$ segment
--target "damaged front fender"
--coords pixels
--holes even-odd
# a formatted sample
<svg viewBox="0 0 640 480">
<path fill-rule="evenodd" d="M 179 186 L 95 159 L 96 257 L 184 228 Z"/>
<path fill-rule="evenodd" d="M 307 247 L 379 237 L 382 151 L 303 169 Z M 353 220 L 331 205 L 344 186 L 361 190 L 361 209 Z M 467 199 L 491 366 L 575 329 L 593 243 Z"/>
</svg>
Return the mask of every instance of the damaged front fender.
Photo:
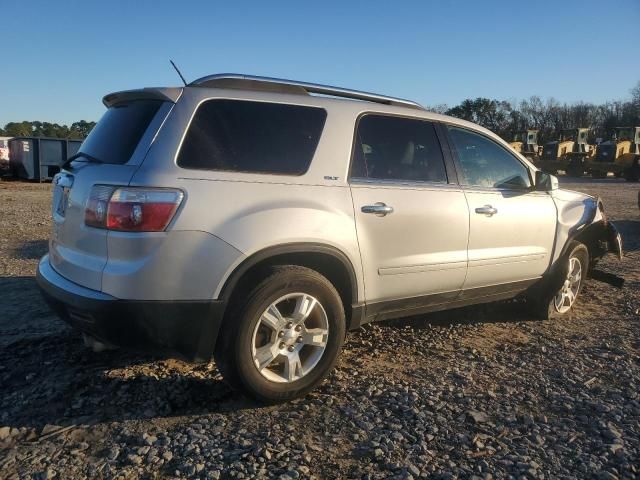
<svg viewBox="0 0 640 480">
<path fill-rule="evenodd" d="M 578 241 L 586 245 L 589 250 L 592 261 L 600 258 L 608 253 L 615 253 L 620 260 L 623 254 L 621 237 L 614 224 L 607 220 L 602 202 L 599 198 L 576 192 L 565 190 L 557 190 L 552 194 L 558 211 L 558 221 L 554 251 L 553 264 L 566 253 L 572 241 Z"/>
</svg>

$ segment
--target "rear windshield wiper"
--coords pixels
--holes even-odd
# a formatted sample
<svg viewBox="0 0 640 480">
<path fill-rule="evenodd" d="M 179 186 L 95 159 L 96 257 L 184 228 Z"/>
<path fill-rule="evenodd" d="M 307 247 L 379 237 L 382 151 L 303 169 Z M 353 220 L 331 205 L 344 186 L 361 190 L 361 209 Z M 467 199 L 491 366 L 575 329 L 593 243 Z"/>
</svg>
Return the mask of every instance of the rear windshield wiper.
<svg viewBox="0 0 640 480">
<path fill-rule="evenodd" d="M 86 158 L 88 163 L 103 163 L 102 161 L 95 157 L 83 152 L 79 152 L 70 157 L 62 164 L 60 168 L 64 169 L 70 166 L 71 162 L 81 157 L 85 157 Z"/>
</svg>

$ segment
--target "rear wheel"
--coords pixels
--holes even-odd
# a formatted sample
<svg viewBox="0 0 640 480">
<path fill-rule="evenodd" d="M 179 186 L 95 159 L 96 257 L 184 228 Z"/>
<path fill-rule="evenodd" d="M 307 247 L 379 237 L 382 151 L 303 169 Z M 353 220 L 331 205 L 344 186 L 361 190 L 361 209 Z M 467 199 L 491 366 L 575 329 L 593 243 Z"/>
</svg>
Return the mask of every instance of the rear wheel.
<svg viewBox="0 0 640 480">
<path fill-rule="evenodd" d="M 589 254 L 587 248 L 584 244 L 573 241 L 570 246 L 568 252 L 561 261 L 558 272 L 527 299 L 532 304 L 534 314 L 541 319 L 547 319 L 567 315 L 573 308 L 580 293 L 589 268 Z"/>
<path fill-rule="evenodd" d="M 339 294 L 326 278 L 314 270 L 297 266 L 272 267 L 268 275 L 245 297 L 238 300 L 235 311 L 227 319 L 215 353 L 215 359 L 226 381 L 259 401 L 270 402 L 286 401 L 304 395 L 318 385 L 335 366 L 345 335 L 345 319 L 344 310 Z"/>
</svg>

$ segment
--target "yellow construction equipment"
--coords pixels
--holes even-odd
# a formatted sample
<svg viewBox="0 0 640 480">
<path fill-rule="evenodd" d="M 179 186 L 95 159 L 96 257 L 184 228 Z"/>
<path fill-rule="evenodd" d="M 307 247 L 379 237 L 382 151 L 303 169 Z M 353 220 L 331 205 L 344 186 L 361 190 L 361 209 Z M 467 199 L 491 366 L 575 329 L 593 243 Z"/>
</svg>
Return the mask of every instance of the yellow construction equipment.
<svg viewBox="0 0 640 480">
<path fill-rule="evenodd" d="M 617 176 L 626 178 L 629 181 L 640 181 L 640 127 L 617 127 L 612 139 L 601 143 L 597 146 L 595 155 L 591 160 L 587 162 L 586 168 L 594 178 L 605 178 L 609 172 L 613 173 Z"/>
<path fill-rule="evenodd" d="M 588 143 L 589 128 L 574 128 L 561 130 L 558 140 L 548 142 L 544 145 L 541 157 L 536 163 L 541 169 L 550 173 L 554 174 L 561 170 L 571 176 L 582 176 L 587 170 L 586 165 L 588 161 L 594 154 L 595 150 L 594 146 Z"/>
<path fill-rule="evenodd" d="M 537 142 L 538 136 L 538 130 L 531 129 L 514 132 L 513 141 L 509 144 L 514 150 L 531 160 L 535 160 L 540 155 L 541 149 Z"/>
</svg>

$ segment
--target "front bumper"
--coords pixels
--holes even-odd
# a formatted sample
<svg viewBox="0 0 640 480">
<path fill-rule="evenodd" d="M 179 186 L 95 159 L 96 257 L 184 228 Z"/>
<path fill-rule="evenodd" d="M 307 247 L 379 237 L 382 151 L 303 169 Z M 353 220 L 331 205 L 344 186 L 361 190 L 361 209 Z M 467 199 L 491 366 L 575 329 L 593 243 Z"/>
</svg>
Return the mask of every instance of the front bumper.
<svg viewBox="0 0 640 480">
<path fill-rule="evenodd" d="M 105 343 L 130 349 L 164 355 L 175 356 L 191 362 L 207 362 L 211 359 L 226 304 L 222 301 L 143 301 L 121 300 L 97 291 L 85 288 L 68 280 L 55 271 L 50 264 L 48 254 L 39 263 L 36 276 L 37 283 L 47 303 L 62 319 L 76 329 Z"/>
</svg>

